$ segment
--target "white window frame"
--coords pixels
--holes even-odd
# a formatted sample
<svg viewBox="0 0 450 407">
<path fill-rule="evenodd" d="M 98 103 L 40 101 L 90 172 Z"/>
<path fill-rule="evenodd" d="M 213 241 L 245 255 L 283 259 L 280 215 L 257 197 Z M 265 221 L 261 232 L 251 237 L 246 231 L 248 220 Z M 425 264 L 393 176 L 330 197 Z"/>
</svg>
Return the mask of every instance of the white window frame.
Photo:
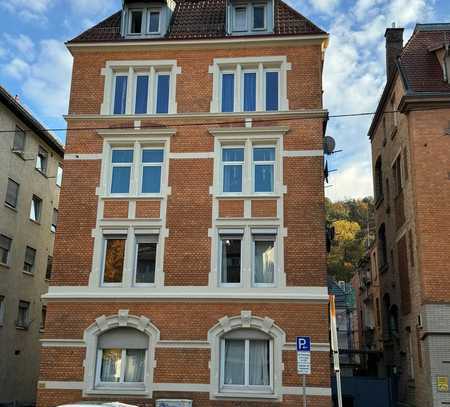
<svg viewBox="0 0 450 407">
<path fill-rule="evenodd" d="M 267 31 L 267 4 L 263 3 L 254 3 L 250 5 L 251 9 L 251 27 L 252 31 Z M 261 28 L 255 28 L 254 25 L 254 11 L 255 7 L 262 7 L 264 10 L 264 26 Z"/>
<path fill-rule="evenodd" d="M 277 148 L 276 144 L 259 144 L 253 143 L 252 148 L 251 154 L 252 166 L 251 174 L 252 188 L 252 194 L 258 195 L 261 194 L 263 195 L 275 193 L 276 189 L 277 171 L 278 170 L 277 165 Z M 274 173 L 273 175 L 274 181 L 273 190 L 268 192 L 266 191 L 256 191 L 256 165 L 273 165 L 273 169 Z M 254 161 L 254 148 L 273 148 L 275 157 L 273 161 Z"/>
<path fill-rule="evenodd" d="M 111 155 L 110 162 L 110 173 L 108 185 L 108 194 L 112 196 L 127 196 L 131 193 L 132 189 L 133 180 L 135 176 L 135 170 L 134 166 L 135 158 L 136 150 L 135 152 L 134 146 L 120 146 L 116 147 L 112 147 L 110 157 Z M 114 193 L 111 191 L 113 178 L 113 169 L 116 167 L 130 167 L 129 193 Z M 113 163 L 112 160 L 113 151 L 126 151 L 128 150 L 133 151 L 133 160 L 128 163 Z"/>
<path fill-rule="evenodd" d="M 121 233 L 115 234 L 104 234 L 102 241 L 102 251 L 101 270 L 100 287 L 122 287 L 126 278 L 127 268 L 127 252 L 128 252 L 127 248 L 129 244 L 128 238 L 127 234 Z M 122 281 L 117 283 L 105 283 L 104 280 L 105 267 L 106 263 L 107 243 L 108 240 L 125 240 L 124 254 L 122 276 Z"/>
<path fill-rule="evenodd" d="M 224 114 L 229 113 L 253 113 L 251 112 L 244 112 L 243 107 L 244 106 L 243 99 L 244 85 L 243 72 L 256 71 L 256 81 L 257 85 L 256 94 L 256 112 L 265 112 L 266 110 L 266 72 L 278 72 L 278 109 L 268 112 L 273 113 L 285 111 L 289 111 L 289 102 L 287 96 L 287 71 L 291 70 L 291 64 L 287 62 L 287 56 L 266 56 L 264 57 L 217 58 L 213 59 L 213 64 L 209 68 L 209 73 L 213 74 L 213 89 L 210 110 L 211 113 L 220 113 Z M 229 74 L 234 73 L 234 112 L 222 112 L 222 81 L 223 74 Z"/>
<path fill-rule="evenodd" d="M 162 115 L 173 114 L 177 112 L 176 93 L 176 76 L 181 73 L 181 68 L 177 66 L 177 60 L 131 60 L 129 61 L 108 61 L 100 73 L 105 76 L 103 101 L 101 108 L 100 114 L 104 115 L 121 116 L 132 116 L 141 117 L 145 115 Z M 157 73 L 169 75 L 169 92 L 168 113 L 156 113 L 157 81 Z M 149 76 L 148 96 L 147 105 L 147 112 L 135 114 L 136 90 L 137 84 L 136 77 L 145 74 Z M 125 110 L 124 114 L 114 114 L 114 108 L 116 81 L 116 76 L 127 76 L 127 86 Z"/>
<path fill-rule="evenodd" d="M 156 287 L 157 274 L 160 267 L 159 262 L 160 254 L 160 238 L 159 234 L 138 234 L 140 235 L 135 235 L 134 256 L 133 284 L 134 287 Z M 141 243 L 156 243 L 155 264 L 154 279 L 153 283 L 136 283 L 137 271 L 138 249 L 138 245 Z M 148 240 L 148 242 L 145 241 Z"/>
<path fill-rule="evenodd" d="M 166 154 L 164 146 L 152 146 L 140 145 L 138 161 L 139 169 L 137 172 L 139 177 L 138 195 L 143 196 L 150 196 L 160 195 L 161 193 L 164 176 L 166 158 Z M 147 193 L 142 192 L 143 179 L 144 169 L 146 167 L 160 167 L 161 169 L 160 185 L 159 192 L 153 193 Z M 142 158 L 143 150 L 161 150 L 163 153 L 163 161 L 155 163 L 143 163 Z"/>
<path fill-rule="evenodd" d="M 120 388 L 124 389 L 127 388 L 143 390 L 145 387 L 145 379 L 147 368 L 148 351 L 149 350 L 145 349 L 144 362 L 144 377 L 142 382 L 124 382 L 126 363 L 126 354 L 127 348 L 120 348 L 121 352 L 121 365 L 120 378 L 119 382 L 101 382 L 101 371 L 102 363 L 103 349 L 97 349 L 96 373 L 95 382 L 95 388 Z"/>
<path fill-rule="evenodd" d="M 258 109 L 258 100 L 260 99 L 259 90 L 260 86 L 259 85 L 260 78 L 258 73 L 258 69 L 254 68 L 244 68 L 246 69 L 241 69 L 241 82 L 242 86 L 240 86 L 241 95 L 240 96 L 240 111 L 249 113 L 256 112 Z M 245 111 L 245 81 L 244 77 L 246 73 L 255 73 L 255 80 L 256 84 L 255 95 L 255 110 L 253 111 Z"/>
<path fill-rule="evenodd" d="M 245 190 L 245 180 L 247 175 L 246 170 L 245 159 L 246 149 L 244 144 L 232 144 L 228 145 L 226 144 L 222 144 L 220 152 L 220 193 L 223 195 L 234 195 L 243 194 Z M 226 165 L 242 165 L 241 192 L 224 192 L 224 170 Z M 223 149 L 242 149 L 244 153 L 244 161 L 222 161 L 223 155 Z"/>
<path fill-rule="evenodd" d="M 134 9 L 129 9 L 128 14 L 127 35 L 132 36 L 139 36 L 143 35 L 146 30 L 142 30 L 144 29 L 142 28 L 146 26 L 146 14 L 145 9 L 137 8 L 132 8 Z M 142 17 L 141 20 L 141 28 L 140 32 L 136 33 L 131 33 L 132 21 L 133 13 L 135 13 L 136 12 L 140 12 Z"/>
<path fill-rule="evenodd" d="M 244 232 L 231 233 L 232 231 L 225 233 L 219 231 L 218 236 L 219 249 L 218 252 L 218 287 L 235 288 L 243 286 L 244 270 L 243 262 L 244 258 L 243 254 L 244 244 Z M 222 241 L 226 240 L 227 236 L 234 238 L 230 240 L 241 240 L 240 267 L 240 283 L 224 283 L 222 280 L 222 267 L 223 263 L 222 262 L 223 258 Z M 236 237 L 240 237 L 239 239 Z"/>
<path fill-rule="evenodd" d="M 146 33 L 155 35 L 157 34 L 161 34 L 162 11 L 161 8 L 151 8 L 147 9 Z M 150 31 L 150 14 L 157 12 L 159 16 L 158 21 L 158 30 L 156 31 Z"/>
<path fill-rule="evenodd" d="M 278 250 L 279 250 L 277 242 L 278 240 L 278 233 L 272 233 L 268 234 L 260 233 L 262 234 L 252 232 L 252 242 L 251 265 L 251 272 L 252 286 L 258 288 L 262 288 L 277 287 L 279 279 L 278 274 L 279 274 L 278 259 Z M 256 247 L 256 241 L 273 241 L 274 261 L 274 268 L 273 283 L 256 283 L 255 278 L 255 271 L 256 265 L 255 261 Z M 258 236 L 264 236 L 264 238 L 258 238 Z"/>
<path fill-rule="evenodd" d="M 153 103 L 153 108 L 152 113 L 156 114 L 160 114 L 162 115 L 170 113 L 171 88 L 171 80 L 172 80 L 171 76 L 170 71 L 161 70 L 156 72 L 155 73 L 155 79 L 153 89 L 153 93 L 152 97 L 154 102 Z M 168 113 L 157 113 L 156 111 L 157 107 L 158 95 L 158 87 L 159 77 L 162 76 L 169 76 L 169 91 L 168 100 Z"/>
<path fill-rule="evenodd" d="M 58 163 L 57 169 L 57 173 L 55 182 L 57 187 L 61 187 L 62 185 L 63 172 L 63 168 L 61 164 L 62 163 Z"/>
<path fill-rule="evenodd" d="M 249 31 L 248 24 L 248 19 L 249 15 L 248 4 L 243 5 L 239 5 L 239 4 L 232 7 L 232 31 L 236 33 L 241 33 Z M 236 10 L 239 9 L 245 9 L 245 28 L 243 29 L 237 29 L 236 24 Z"/>
<path fill-rule="evenodd" d="M 245 359 L 244 380 L 246 384 L 242 385 L 232 385 L 224 384 L 225 370 L 225 342 L 230 339 L 226 338 L 221 338 L 220 342 L 220 392 L 227 393 L 225 392 L 253 393 L 260 394 L 262 393 L 273 394 L 273 340 L 268 337 L 267 340 L 269 343 L 269 386 L 257 385 L 249 385 L 249 375 L 250 369 L 249 365 L 250 347 L 250 342 L 256 339 L 236 339 L 239 340 L 245 341 L 245 351 L 244 355 Z"/>
</svg>

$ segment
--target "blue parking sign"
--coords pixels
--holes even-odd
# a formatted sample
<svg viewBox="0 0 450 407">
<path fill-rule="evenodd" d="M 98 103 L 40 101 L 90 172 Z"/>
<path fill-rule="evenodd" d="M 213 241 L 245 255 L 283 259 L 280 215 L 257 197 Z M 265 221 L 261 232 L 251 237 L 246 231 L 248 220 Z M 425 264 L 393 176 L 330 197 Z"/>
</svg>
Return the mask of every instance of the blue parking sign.
<svg viewBox="0 0 450 407">
<path fill-rule="evenodd" d="M 296 337 L 296 344 L 297 352 L 310 352 L 311 350 L 311 338 L 308 336 L 300 336 Z"/>
</svg>

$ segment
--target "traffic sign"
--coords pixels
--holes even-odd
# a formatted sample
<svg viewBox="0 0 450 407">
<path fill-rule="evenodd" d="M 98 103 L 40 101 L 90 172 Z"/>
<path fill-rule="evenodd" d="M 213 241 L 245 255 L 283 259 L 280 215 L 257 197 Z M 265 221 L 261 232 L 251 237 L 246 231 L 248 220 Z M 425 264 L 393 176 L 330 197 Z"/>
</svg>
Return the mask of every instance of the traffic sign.
<svg viewBox="0 0 450 407">
<path fill-rule="evenodd" d="M 298 374 L 303 375 L 310 375 L 311 373 L 311 356 L 310 352 L 297 352 L 297 368 Z"/>
<path fill-rule="evenodd" d="M 311 350 L 311 338 L 308 336 L 298 336 L 296 339 L 296 346 L 297 352 L 310 352 Z"/>
</svg>

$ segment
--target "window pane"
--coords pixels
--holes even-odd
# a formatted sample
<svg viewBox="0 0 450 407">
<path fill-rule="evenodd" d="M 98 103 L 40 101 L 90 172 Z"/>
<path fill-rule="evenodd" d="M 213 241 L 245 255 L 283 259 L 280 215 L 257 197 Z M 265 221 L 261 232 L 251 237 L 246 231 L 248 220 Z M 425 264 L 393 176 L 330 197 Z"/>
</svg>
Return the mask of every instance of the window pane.
<svg viewBox="0 0 450 407">
<path fill-rule="evenodd" d="M 17 206 L 17 201 L 19 188 L 19 184 L 8 178 L 8 182 L 6 196 L 5 202 L 9 205 L 14 208 Z"/>
<path fill-rule="evenodd" d="M 255 272 L 255 283 L 270 284 L 274 283 L 274 241 L 255 241 L 255 257 L 254 262 Z"/>
<path fill-rule="evenodd" d="M 274 161 L 275 159 L 275 149 L 273 148 L 254 148 L 253 151 L 253 157 L 254 161 Z"/>
<path fill-rule="evenodd" d="M 136 81 L 136 89 L 135 112 L 137 114 L 143 114 L 147 113 L 148 88 L 149 80 L 149 76 L 138 75 Z"/>
<path fill-rule="evenodd" d="M 40 220 L 41 208 L 41 199 L 35 196 L 34 195 L 31 202 L 30 215 L 30 219 L 35 221 L 39 221 Z"/>
<path fill-rule="evenodd" d="M 124 382 L 143 382 L 144 380 L 145 353 L 145 349 L 126 349 L 126 358 L 125 373 Z"/>
<path fill-rule="evenodd" d="M 221 102 L 222 112 L 234 112 L 234 74 L 222 74 L 222 98 Z"/>
<path fill-rule="evenodd" d="M 255 165 L 255 192 L 273 192 L 274 186 L 274 167 L 272 163 L 267 165 Z"/>
<path fill-rule="evenodd" d="M 112 153 L 112 162 L 115 163 L 132 163 L 133 159 L 133 150 L 113 150 Z"/>
<path fill-rule="evenodd" d="M 247 11 L 246 7 L 237 7 L 233 10 L 235 10 L 234 17 L 234 31 L 246 31 L 247 29 Z"/>
<path fill-rule="evenodd" d="M 245 375 L 245 340 L 225 340 L 224 382 L 225 385 L 229 385 L 233 384 L 238 385 L 244 385 L 245 383 L 244 379 Z"/>
<path fill-rule="evenodd" d="M 50 280 L 52 271 L 53 257 L 49 256 L 48 255 L 48 259 L 46 273 L 45 279 Z"/>
<path fill-rule="evenodd" d="M 257 7 L 253 7 L 253 28 L 256 29 L 264 29 L 265 27 L 265 8 L 261 6 L 255 6 Z"/>
<path fill-rule="evenodd" d="M 113 167 L 111 187 L 111 193 L 129 193 L 129 189 L 131 169 L 130 167 Z"/>
<path fill-rule="evenodd" d="M 241 265 L 241 239 L 222 239 L 222 283 L 240 283 Z"/>
<path fill-rule="evenodd" d="M 269 345 L 269 341 L 259 340 L 251 340 L 250 343 L 249 366 L 249 385 L 263 385 L 267 386 L 270 385 L 270 381 L 269 377 L 270 373 L 270 364 Z"/>
<path fill-rule="evenodd" d="M 125 243 L 125 239 L 106 239 L 106 248 L 104 270 L 104 277 L 103 279 L 104 283 L 122 283 L 122 278 L 124 261 Z"/>
<path fill-rule="evenodd" d="M 17 127 L 16 126 L 15 133 L 13 144 L 13 150 L 15 151 L 22 152 L 24 151 L 25 143 L 25 133 L 21 128 Z"/>
<path fill-rule="evenodd" d="M 137 33 L 141 33 L 142 27 L 142 12 L 140 11 L 133 11 L 131 15 L 131 22 L 130 33 L 137 34 Z"/>
<path fill-rule="evenodd" d="M 151 33 L 155 33 L 159 32 L 159 25 L 160 13 L 158 12 L 150 12 L 149 19 L 149 32 Z"/>
<path fill-rule="evenodd" d="M 266 111 L 277 111 L 279 107 L 278 106 L 278 92 L 279 94 L 278 85 L 278 72 L 266 72 Z"/>
<path fill-rule="evenodd" d="M 161 175 L 161 166 L 143 166 L 142 185 L 142 193 L 160 193 Z"/>
<path fill-rule="evenodd" d="M 114 109 L 113 114 L 125 114 L 126 105 L 127 83 L 127 76 L 116 76 L 115 91 Z"/>
<path fill-rule="evenodd" d="M 242 165 L 224 165 L 223 184 L 223 192 L 242 192 Z"/>
<path fill-rule="evenodd" d="M 152 150 L 143 150 L 142 153 L 142 162 L 145 163 L 159 163 L 163 162 L 164 155 L 164 151 L 162 150 L 156 150 L 150 149 Z"/>
<path fill-rule="evenodd" d="M 100 380 L 103 382 L 120 382 L 121 362 L 122 349 L 103 349 L 102 354 L 101 367 Z"/>
<path fill-rule="evenodd" d="M 146 283 L 150 284 L 155 282 L 155 275 L 156 253 L 157 243 L 138 243 L 137 248 L 137 254 L 136 277 L 136 283 Z"/>
<path fill-rule="evenodd" d="M 168 113 L 169 101 L 169 82 L 170 75 L 158 75 L 157 94 L 156 113 Z"/>
<path fill-rule="evenodd" d="M 256 73 L 244 73 L 244 111 L 256 111 Z"/>
<path fill-rule="evenodd" d="M 241 162 L 244 161 L 244 149 L 242 148 L 224 148 L 222 151 L 222 159 L 224 162 L 233 161 Z"/>
<path fill-rule="evenodd" d="M 57 186 L 61 186 L 62 185 L 63 169 L 61 166 L 62 165 L 58 165 L 57 173 L 56 178 L 56 184 Z"/>
</svg>

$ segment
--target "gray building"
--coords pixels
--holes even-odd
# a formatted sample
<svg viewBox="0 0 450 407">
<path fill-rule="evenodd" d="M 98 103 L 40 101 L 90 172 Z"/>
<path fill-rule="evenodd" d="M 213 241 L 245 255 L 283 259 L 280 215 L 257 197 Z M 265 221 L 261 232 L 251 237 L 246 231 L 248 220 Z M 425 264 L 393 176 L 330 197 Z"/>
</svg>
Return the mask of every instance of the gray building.
<svg viewBox="0 0 450 407">
<path fill-rule="evenodd" d="M 39 365 L 39 339 L 45 328 L 46 309 L 40 296 L 46 292 L 51 273 L 54 238 L 57 226 L 59 191 L 62 179 L 62 164 L 64 148 L 16 99 L 0 86 L 0 287 L 0 404 L 14 402 L 20 405 L 34 404 Z"/>
</svg>

